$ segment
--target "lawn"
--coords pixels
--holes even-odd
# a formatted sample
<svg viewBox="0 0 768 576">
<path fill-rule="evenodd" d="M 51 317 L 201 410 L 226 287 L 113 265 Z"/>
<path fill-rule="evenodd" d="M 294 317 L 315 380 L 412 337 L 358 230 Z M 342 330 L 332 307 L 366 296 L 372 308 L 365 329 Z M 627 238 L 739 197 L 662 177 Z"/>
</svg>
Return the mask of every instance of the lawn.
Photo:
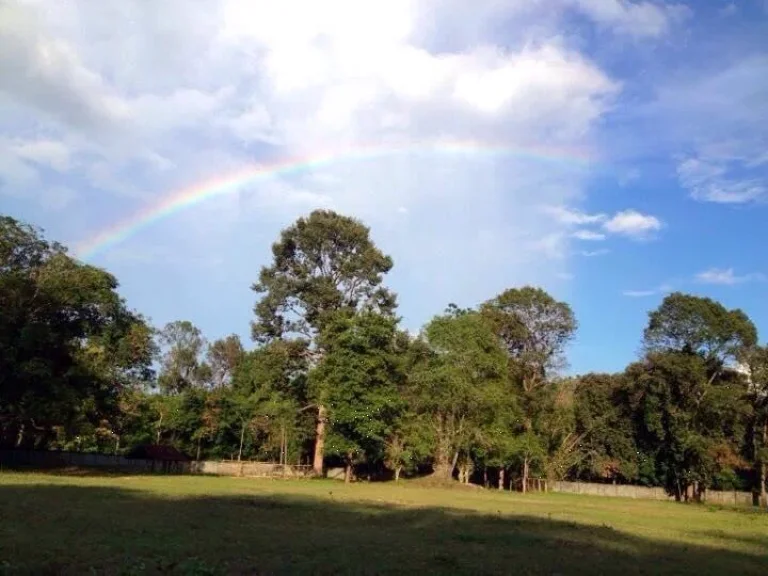
<svg viewBox="0 0 768 576">
<path fill-rule="evenodd" d="M 764 574 L 768 568 L 768 513 L 659 502 L 552 494 L 523 495 L 464 488 L 433 488 L 413 483 L 345 485 L 331 481 L 292 481 L 205 477 L 137 476 L 84 476 L 0 473 L 0 574 L 612 574 Z"/>
</svg>

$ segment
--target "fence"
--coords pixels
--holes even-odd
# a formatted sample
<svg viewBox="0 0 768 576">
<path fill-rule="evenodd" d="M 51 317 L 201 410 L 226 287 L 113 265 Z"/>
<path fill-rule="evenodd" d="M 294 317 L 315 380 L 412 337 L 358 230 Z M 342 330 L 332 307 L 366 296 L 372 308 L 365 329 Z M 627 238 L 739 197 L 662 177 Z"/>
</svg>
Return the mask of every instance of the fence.
<svg viewBox="0 0 768 576">
<path fill-rule="evenodd" d="M 20 466 L 44 469 L 72 467 L 83 468 L 98 468 L 122 471 L 128 473 L 144 473 L 161 472 L 175 474 L 204 474 L 228 476 L 303 478 L 311 476 L 312 466 L 284 465 L 272 463 L 241 461 L 203 461 L 181 462 L 145 459 L 131 459 L 116 455 L 57 451 L 13 450 L 0 450 L 0 464 L 13 467 Z"/>
<path fill-rule="evenodd" d="M 667 501 L 672 499 L 663 488 L 615 484 L 606 484 L 560 481 L 545 481 L 546 487 L 549 491 L 562 493 L 583 494 L 612 497 L 620 497 L 640 499 L 661 500 Z M 706 490 L 703 495 L 703 501 L 707 503 L 740 506 L 751 506 L 753 501 L 751 492 L 729 491 L 722 491 Z"/>
</svg>

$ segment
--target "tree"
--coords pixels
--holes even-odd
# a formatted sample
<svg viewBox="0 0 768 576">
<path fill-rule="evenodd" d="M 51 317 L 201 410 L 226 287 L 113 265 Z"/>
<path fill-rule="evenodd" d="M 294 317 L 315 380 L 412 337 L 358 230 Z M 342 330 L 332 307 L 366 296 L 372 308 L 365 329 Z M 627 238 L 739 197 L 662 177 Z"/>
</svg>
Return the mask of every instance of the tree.
<svg viewBox="0 0 768 576">
<path fill-rule="evenodd" d="M 649 323 L 644 332 L 644 348 L 648 352 L 644 364 L 630 367 L 628 373 L 637 388 L 640 442 L 645 442 L 648 451 L 656 454 L 657 468 L 669 492 L 678 499 L 689 497 L 688 488 L 693 487 L 697 499 L 708 485 L 723 480 L 723 473 L 734 477 L 734 469 L 744 467 L 744 461 L 737 456 L 742 450 L 737 441 L 745 434 L 747 384 L 745 378 L 733 369 L 757 343 L 757 332 L 753 322 L 740 310 L 730 310 L 710 299 L 677 292 L 666 296 L 660 307 L 649 314 Z"/>
<path fill-rule="evenodd" d="M 317 210 L 282 231 L 280 239 L 272 246 L 273 262 L 271 266 L 262 268 L 258 282 L 251 288 L 261 296 L 254 309 L 256 318 L 252 325 L 253 338 L 260 342 L 268 342 L 278 339 L 300 338 L 308 343 L 307 349 L 316 365 L 323 352 L 316 339 L 324 324 L 338 311 L 376 310 L 385 314 L 392 313 L 396 305 L 394 295 L 382 286 L 383 276 L 392 268 L 392 260 L 377 249 L 370 237 L 369 229 L 357 220 L 326 210 Z M 313 465 L 316 473 L 322 474 L 327 415 L 327 410 L 324 390 L 318 389 L 319 395 L 308 400 L 317 409 L 315 449 Z"/>
<path fill-rule="evenodd" d="M 649 314 L 649 322 L 644 332 L 644 346 L 647 352 L 673 351 L 700 355 L 707 363 L 711 378 L 715 378 L 727 363 L 736 361 L 748 350 L 757 344 L 757 331 L 753 323 L 744 312 L 738 309 L 728 310 L 721 304 L 711 299 L 675 292 L 665 297 L 660 307 Z"/>
<path fill-rule="evenodd" d="M 553 373 L 564 366 L 564 351 L 567 344 L 573 337 L 577 324 L 570 306 L 566 303 L 557 301 L 542 289 L 527 286 L 519 289 L 508 289 L 482 306 L 482 313 L 490 322 L 509 358 L 509 376 L 512 382 L 517 384 L 520 395 L 520 402 L 524 415 L 524 434 L 533 433 L 538 413 L 543 407 L 541 390 Z M 523 454 L 522 463 L 522 489 L 526 490 L 530 462 Z M 523 445 L 531 447 L 532 443 L 528 441 Z"/>
<path fill-rule="evenodd" d="M 757 499 L 757 504 L 762 507 L 768 507 L 768 495 L 766 491 L 766 485 L 768 473 L 768 346 L 755 346 L 748 355 L 746 362 L 749 373 L 749 397 L 752 405 L 753 413 L 751 428 L 752 457 L 754 464 L 754 484 L 753 489 Z"/>
<path fill-rule="evenodd" d="M 694 498 L 699 499 L 705 488 L 724 472 L 744 465 L 737 455 L 741 450 L 738 444 L 739 439 L 744 437 L 745 405 L 744 400 L 746 388 L 741 377 L 732 373 L 727 377 L 712 380 L 709 376 L 707 361 L 697 354 L 672 351 L 650 353 L 643 362 L 632 365 L 627 370 L 627 376 L 633 387 L 632 396 L 637 418 L 637 440 L 640 451 L 653 456 L 658 476 L 666 488 L 677 500 L 690 498 L 692 488 Z"/>
<path fill-rule="evenodd" d="M 579 377 L 574 382 L 574 401 L 575 433 L 580 440 L 580 458 L 576 472 L 587 480 L 598 479 L 602 481 L 629 482 L 636 480 L 638 472 L 637 451 L 634 434 L 627 382 L 623 374 L 599 374 L 591 373 Z"/>
<path fill-rule="evenodd" d="M 206 344 L 200 330 L 189 321 L 176 321 L 167 324 L 159 334 L 159 339 L 163 352 L 158 382 L 162 390 L 169 393 L 178 393 L 189 388 L 202 385 L 210 376 L 210 367 L 201 362 L 201 356 Z"/>
<path fill-rule="evenodd" d="M 386 441 L 391 438 L 397 416 L 402 410 L 402 401 L 399 393 L 400 383 L 404 377 L 401 358 L 404 350 L 398 348 L 396 318 L 368 310 L 357 314 L 340 312 L 324 326 L 318 342 L 325 352 L 322 360 L 310 376 L 311 386 L 323 389 L 332 434 L 331 451 L 344 459 L 346 469 L 345 480 L 350 482 L 353 466 L 357 459 L 365 459 L 368 463 L 383 460 Z"/>
<path fill-rule="evenodd" d="M 500 383 L 505 376 L 506 358 L 496 336 L 485 318 L 475 311 L 435 317 L 426 327 L 423 333 L 425 339 L 417 352 L 421 357 L 415 363 L 411 377 L 415 410 L 429 428 L 433 441 L 433 467 L 435 476 L 442 479 L 451 479 L 460 451 L 469 449 L 471 441 L 479 437 L 483 427 L 491 424 L 496 416 L 494 399 L 498 399 Z"/>
<path fill-rule="evenodd" d="M 118 410 L 118 401 L 122 387 L 150 377 L 153 350 L 150 337 L 151 331 L 142 318 L 129 310 L 117 293 L 117 280 L 107 272 L 78 262 L 69 257 L 64 246 L 44 240 L 41 231 L 7 217 L 0 217 L 0 440 L 7 443 L 15 433 L 15 445 L 21 445 L 27 439 L 41 446 L 55 438 L 73 436 L 78 427 L 86 426 L 92 431 L 109 431 L 110 421 Z"/>
<path fill-rule="evenodd" d="M 234 371 L 231 386 L 227 393 L 231 406 L 246 408 L 236 410 L 239 415 L 249 413 L 248 418 L 238 417 L 243 433 L 248 422 L 252 422 L 255 429 L 265 435 L 270 450 L 278 450 L 280 463 L 286 463 L 292 446 L 296 447 L 301 445 L 308 433 L 305 411 L 300 406 L 306 406 L 307 390 L 307 365 L 306 344 L 300 341 L 275 340 L 270 343 L 245 355 Z"/>
<path fill-rule="evenodd" d="M 233 334 L 223 339 L 216 340 L 208 347 L 207 354 L 207 363 L 211 371 L 211 382 L 213 387 L 221 387 L 227 385 L 230 381 L 234 372 L 243 358 L 244 354 L 244 350 L 240 339 L 237 335 Z"/>
</svg>

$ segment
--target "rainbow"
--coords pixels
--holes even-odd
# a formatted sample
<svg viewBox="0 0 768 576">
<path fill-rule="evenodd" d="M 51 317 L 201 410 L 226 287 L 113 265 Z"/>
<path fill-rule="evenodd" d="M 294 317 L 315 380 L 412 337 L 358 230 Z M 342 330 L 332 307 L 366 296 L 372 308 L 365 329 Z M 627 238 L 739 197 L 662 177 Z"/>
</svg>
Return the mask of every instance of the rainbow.
<svg viewBox="0 0 768 576">
<path fill-rule="evenodd" d="M 534 146 L 514 147 L 467 141 L 444 141 L 401 145 L 358 145 L 353 148 L 334 152 L 279 161 L 271 164 L 253 166 L 170 193 L 126 218 L 117 222 L 79 243 L 74 251 L 80 259 L 87 261 L 111 248 L 155 223 L 197 205 L 217 197 L 235 193 L 245 185 L 272 177 L 293 175 L 312 171 L 338 162 L 365 160 L 407 154 L 430 153 L 500 157 L 511 157 L 538 162 L 551 162 L 575 166 L 588 166 L 594 159 L 590 153 L 583 150 Z"/>
</svg>

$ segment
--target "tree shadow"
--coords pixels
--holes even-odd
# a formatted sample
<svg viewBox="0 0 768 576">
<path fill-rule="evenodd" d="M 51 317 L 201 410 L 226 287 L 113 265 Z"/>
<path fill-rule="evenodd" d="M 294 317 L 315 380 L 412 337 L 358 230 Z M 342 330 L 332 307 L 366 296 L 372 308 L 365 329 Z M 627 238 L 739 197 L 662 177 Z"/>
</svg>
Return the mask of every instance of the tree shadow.
<svg viewBox="0 0 768 576">
<path fill-rule="evenodd" d="M 367 503 L 334 501 L 332 491 L 322 500 L 299 496 L 215 496 L 184 497 L 120 488 L 34 484 L 26 485 L 0 485 L 0 574 L 474 574 L 743 574 L 764 574 L 768 559 L 764 555 L 649 540 L 610 529 L 524 516 L 482 515 L 453 509 L 396 507 Z"/>
</svg>

